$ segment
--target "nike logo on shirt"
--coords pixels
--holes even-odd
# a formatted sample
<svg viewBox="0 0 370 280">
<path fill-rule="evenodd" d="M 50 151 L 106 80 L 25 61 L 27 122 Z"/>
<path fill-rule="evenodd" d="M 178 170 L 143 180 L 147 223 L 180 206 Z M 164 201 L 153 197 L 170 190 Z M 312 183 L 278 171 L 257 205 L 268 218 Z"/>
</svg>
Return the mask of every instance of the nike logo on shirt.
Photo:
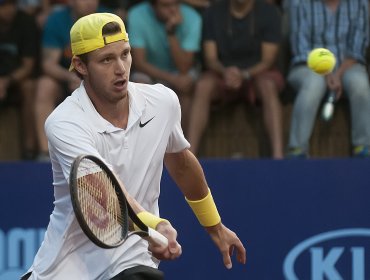
<svg viewBox="0 0 370 280">
<path fill-rule="evenodd" d="M 155 116 L 153 116 L 153 117 L 144 123 L 143 123 L 140 121 L 139 125 L 141 128 L 148 124 Z"/>
</svg>

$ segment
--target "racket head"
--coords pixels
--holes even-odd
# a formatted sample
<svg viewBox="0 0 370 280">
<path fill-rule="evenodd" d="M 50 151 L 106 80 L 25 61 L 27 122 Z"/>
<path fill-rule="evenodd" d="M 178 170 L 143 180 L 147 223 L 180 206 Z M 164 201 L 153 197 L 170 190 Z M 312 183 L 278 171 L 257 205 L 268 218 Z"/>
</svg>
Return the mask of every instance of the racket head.
<svg viewBox="0 0 370 280">
<path fill-rule="evenodd" d="M 88 238 L 99 247 L 106 248 L 114 248 L 120 246 L 127 237 L 129 229 L 127 203 L 126 198 L 116 177 L 103 161 L 96 157 L 91 155 L 80 155 L 73 161 L 70 176 L 70 192 L 72 204 L 75 214 L 81 228 Z"/>
</svg>

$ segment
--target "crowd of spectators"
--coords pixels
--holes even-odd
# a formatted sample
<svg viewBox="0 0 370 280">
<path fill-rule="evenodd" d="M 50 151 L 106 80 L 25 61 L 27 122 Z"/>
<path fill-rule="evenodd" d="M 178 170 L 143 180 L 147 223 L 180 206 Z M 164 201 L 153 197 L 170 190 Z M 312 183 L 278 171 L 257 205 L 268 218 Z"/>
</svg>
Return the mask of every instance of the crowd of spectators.
<svg viewBox="0 0 370 280">
<path fill-rule="evenodd" d="M 191 150 L 197 155 L 213 106 L 237 100 L 261 107 L 263 122 L 270 144 L 271 158 L 309 158 L 309 143 L 317 113 L 328 91 L 335 91 L 337 99 L 346 97 L 350 103 L 353 156 L 368 158 L 370 141 L 370 89 L 366 57 L 369 41 L 369 9 L 367 0 L 180 0 L 17 0 L 0 0 L 0 107 L 15 103 L 20 107 L 22 159 L 48 160 L 48 149 L 44 131 L 44 122 L 53 109 L 77 87 L 81 81 L 69 68 L 71 57 L 69 29 L 77 18 L 93 12 L 113 12 L 122 17 L 127 26 L 133 58 L 132 82 L 162 83 L 177 92 L 182 108 L 182 124 L 184 132 L 192 146 Z M 318 47 L 328 48 L 336 55 L 338 63 L 333 73 L 326 76 L 319 76 L 306 67 L 307 52 Z M 288 142 L 284 144 L 281 101 L 281 93 L 288 88 L 293 91 L 294 99 Z M 279 62 L 283 56 L 283 67 Z"/>
</svg>

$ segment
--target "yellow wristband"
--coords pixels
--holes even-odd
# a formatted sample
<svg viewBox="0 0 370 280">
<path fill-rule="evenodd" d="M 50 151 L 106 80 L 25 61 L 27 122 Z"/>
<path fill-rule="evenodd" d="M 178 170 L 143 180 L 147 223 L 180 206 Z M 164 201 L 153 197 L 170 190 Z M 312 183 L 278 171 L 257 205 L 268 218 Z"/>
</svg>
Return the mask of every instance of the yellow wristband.
<svg viewBox="0 0 370 280">
<path fill-rule="evenodd" d="M 185 198 L 202 226 L 207 227 L 213 226 L 219 223 L 220 223 L 221 219 L 214 201 L 211 192 L 209 188 L 209 194 L 208 192 L 207 196 L 200 200 L 194 201 L 188 200 L 185 196 Z"/>
<path fill-rule="evenodd" d="M 145 211 L 144 211 L 137 214 L 138 218 L 146 225 L 150 228 L 155 229 L 160 222 L 164 221 L 168 222 L 168 220 L 158 217 L 154 215 L 149 212 Z M 134 223 L 134 228 L 135 230 L 139 230 L 139 229 Z"/>
</svg>

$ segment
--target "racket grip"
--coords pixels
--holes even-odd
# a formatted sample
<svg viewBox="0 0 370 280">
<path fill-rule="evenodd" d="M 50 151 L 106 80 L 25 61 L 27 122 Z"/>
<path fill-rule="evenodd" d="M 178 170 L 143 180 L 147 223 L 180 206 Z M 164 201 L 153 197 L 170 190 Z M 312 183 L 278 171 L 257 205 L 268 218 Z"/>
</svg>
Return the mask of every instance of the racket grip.
<svg viewBox="0 0 370 280">
<path fill-rule="evenodd" d="M 148 228 L 148 233 L 149 237 L 151 237 L 153 241 L 159 245 L 167 247 L 168 245 L 168 239 L 163 235 L 157 231 L 151 228 Z"/>
</svg>

